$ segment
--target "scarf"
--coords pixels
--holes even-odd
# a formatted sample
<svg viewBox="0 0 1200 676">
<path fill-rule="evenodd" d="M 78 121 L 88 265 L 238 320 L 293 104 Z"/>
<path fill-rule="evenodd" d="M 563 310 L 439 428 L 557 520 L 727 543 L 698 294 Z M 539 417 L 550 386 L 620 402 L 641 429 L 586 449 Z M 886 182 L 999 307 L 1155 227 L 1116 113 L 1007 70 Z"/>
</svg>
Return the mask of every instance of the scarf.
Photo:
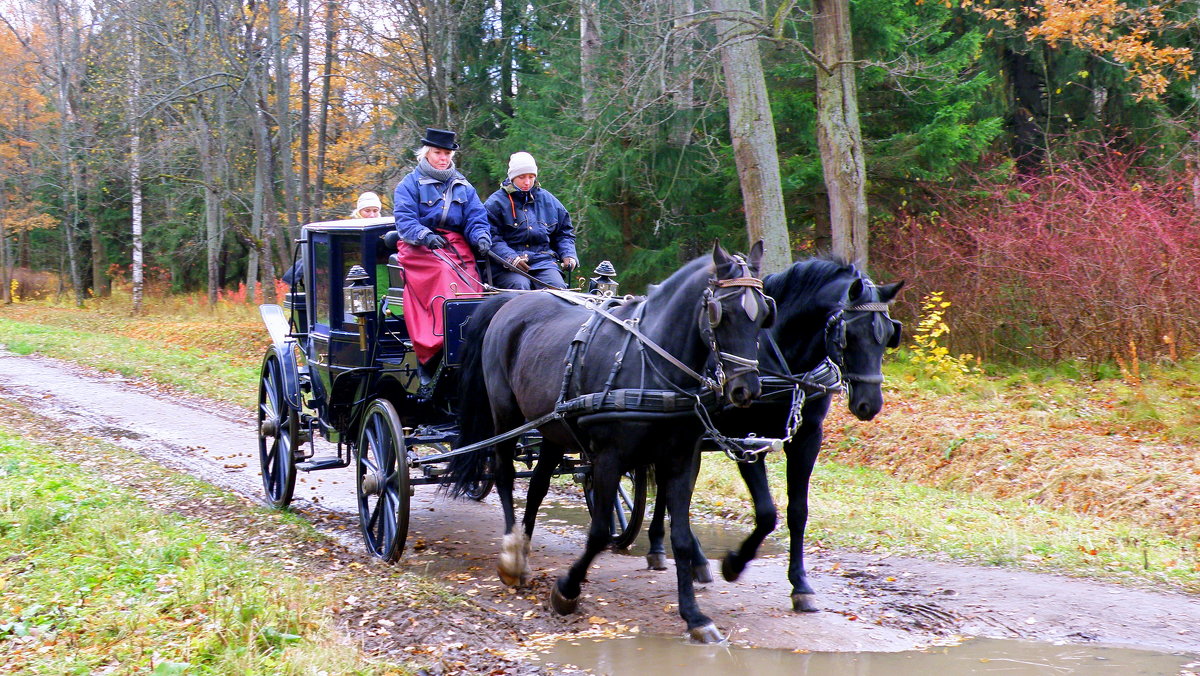
<svg viewBox="0 0 1200 676">
<path fill-rule="evenodd" d="M 427 159 L 423 158 L 418 162 L 417 169 L 421 174 L 434 179 L 442 183 L 449 181 L 457 172 L 455 164 L 452 162 L 448 168 L 444 170 L 438 170 L 432 167 Z"/>
</svg>

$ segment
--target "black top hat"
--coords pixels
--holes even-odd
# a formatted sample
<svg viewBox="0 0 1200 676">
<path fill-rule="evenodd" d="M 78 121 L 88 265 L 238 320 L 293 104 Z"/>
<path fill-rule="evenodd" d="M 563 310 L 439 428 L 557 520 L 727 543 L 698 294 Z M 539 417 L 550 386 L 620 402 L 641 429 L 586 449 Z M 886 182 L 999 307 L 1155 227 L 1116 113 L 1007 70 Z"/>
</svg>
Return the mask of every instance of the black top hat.
<svg viewBox="0 0 1200 676">
<path fill-rule="evenodd" d="M 458 150 L 460 146 L 456 142 L 456 133 L 452 131 L 433 128 L 427 128 L 425 138 L 421 138 L 422 145 L 431 146 L 453 151 Z"/>
</svg>

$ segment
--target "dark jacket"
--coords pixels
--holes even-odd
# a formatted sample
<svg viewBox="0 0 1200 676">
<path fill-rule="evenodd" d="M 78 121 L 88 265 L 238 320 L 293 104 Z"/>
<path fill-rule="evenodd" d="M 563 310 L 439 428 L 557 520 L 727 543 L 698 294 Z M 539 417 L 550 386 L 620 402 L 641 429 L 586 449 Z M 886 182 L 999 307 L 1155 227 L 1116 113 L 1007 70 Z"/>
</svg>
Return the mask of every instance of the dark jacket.
<svg viewBox="0 0 1200 676">
<path fill-rule="evenodd" d="M 486 213 L 476 191 L 458 171 L 446 184 L 414 170 L 399 183 L 394 192 L 394 214 L 397 232 L 407 243 L 416 244 L 428 233 L 436 230 L 461 233 L 469 243 L 477 247 L 482 240 L 491 241 L 490 227 Z M 449 204 L 443 201 L 448 194 Z"/>
<path fill-rule="evenodd" d="M 484 206 L 491 226 L 492 250 L 506 260 L 511 260 L 521 254 L 552 254 L 561 259 L 568 257 L 578 259 L 571 220 L 567 211 L 556 197 L 536 184 L 528 191 L 522 191 L 516 188 L 510 180 L 506 180 L 499 189 L 488 198 Z"/>
</svg>

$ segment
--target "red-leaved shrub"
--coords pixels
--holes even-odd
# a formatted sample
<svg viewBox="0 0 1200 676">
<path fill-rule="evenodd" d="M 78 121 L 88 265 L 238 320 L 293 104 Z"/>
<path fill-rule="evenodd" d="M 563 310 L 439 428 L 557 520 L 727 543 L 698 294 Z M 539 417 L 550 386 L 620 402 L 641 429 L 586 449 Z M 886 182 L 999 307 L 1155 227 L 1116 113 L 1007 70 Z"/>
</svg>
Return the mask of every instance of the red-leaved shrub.
<svg viewBox="0 0 1200 676">
<path fill-rule="evenodd" d="M 876 266 L 890 276 L 908 279 L 902 314 L 916 316 L 915 303 L 929 291 L 944 291 L 950 303 L 950 349 L 1002 361 L 1023 361 L 1027 356 L 1052 361 L 1074 358 L 1125 363 L 1155 359 L 1176 359 L 1197 354 L 1200 336 L 1200 215 L 1185 177 L 1164 175 L 1137 167 L 1132 157 L 1104 149 L 1083 160 L 1055 167 L 1051 174 L 1012 178 L 1008 184 L 983 186 L 939 203 L 940 214 L 900 219 L 892 228 L 878 234 L 872 250 Z"/>
</svg>

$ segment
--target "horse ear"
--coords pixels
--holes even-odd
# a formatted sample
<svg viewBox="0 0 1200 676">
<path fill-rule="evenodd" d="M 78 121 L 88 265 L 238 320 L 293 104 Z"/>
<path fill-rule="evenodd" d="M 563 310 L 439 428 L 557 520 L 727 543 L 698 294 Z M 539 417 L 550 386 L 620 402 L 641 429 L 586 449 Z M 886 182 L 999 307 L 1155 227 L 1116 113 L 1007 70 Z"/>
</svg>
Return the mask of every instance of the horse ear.
<svg viewBox="0 0 1200 676">
<path fill-rule="evenodd" d="M 714 262 L 718 268 L 729 263 L 732 259 L 720 244 L 718 239 L 714 239 L 712 256 Z"/>
<path fill-rule="evenodd" d="M 749 258 L 748 262 L 753 276 L 760 277 L 762 259 L 764 254 L 764 241 L 760 239 L 752 245 L 749 254 Z"/>
<path fill-rule="evenodd" d="M 902 280 L 892 284 L 884 285 L 877 287 L 879 292 L 879 302 L 887 303 L 893 299 L 903 287 L 906 282 Z"/>
</svg>

